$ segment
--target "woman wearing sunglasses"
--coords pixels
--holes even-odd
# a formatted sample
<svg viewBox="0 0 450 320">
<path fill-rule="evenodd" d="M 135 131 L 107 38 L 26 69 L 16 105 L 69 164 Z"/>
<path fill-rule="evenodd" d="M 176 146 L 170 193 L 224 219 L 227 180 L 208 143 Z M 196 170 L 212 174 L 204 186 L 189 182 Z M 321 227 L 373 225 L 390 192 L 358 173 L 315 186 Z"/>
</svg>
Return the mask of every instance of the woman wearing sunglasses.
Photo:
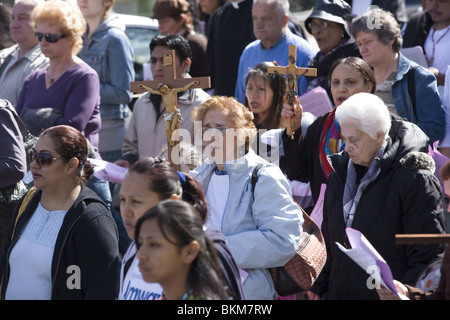
<svg viewBox="0 0 450 320">
<path fill-rule="evenodd" d="M 70 125 L 83 132 L 96 151 L 98 147 L 98 135 L 101 125 L 99 109 L 100 96 L 99 91 L 99 78 L 96 72 L 91 67 L 76 56 L 82 46 L 82 36 L 86 28 L 85 21 L 77 4 L 70 1 L 51 0 L 43 2 L 36 6 L 31 15 L 32 23 L 36 38 L 39 42 L 42 53 L 49 58 L 50 63 L 48 67 L 37 70 L 28 76 L 23 85 L 15 108 L 31 132 L 37 136 L 45 129 L 54 125 Z"/>
<path fill-rule="evenodd" d="M 3 257 L 1 275 L 1 298 L 9 300 L 88 299 L 116 299 L 120 266 L 118 247 L 118 233 L 116 225 L 107 206 L 92 190 L 85 186 L 93 173 L 93 165 L 87 160 L 88 148 L 86 140 L 79 131 L 70 126 L 61 125 L 50 128 L 42 133 L 31 153 L 31 170 L 36 188 L 24 211 L 20 214 L 16 210 Z M 18 207 L 28 198 L 26 195 Z"/>
<path fill-rule="evenodd" d="M 23 84 L 16 108 L 17 112 L 32 133 L 37 136 L 45 129 L 55 125 L 70 125 L 82 132 L 93 148 L 89 155 L 90 158 L 102 159 L 98 151 L 99 137 L 99 131 L 101 127 L 100 104 L 100 83 L 98 73 L 76 55 L 82 49 L 82 36 L 86 29 L 85 20 L 76 2 L 57 0 L 51 0 L 40 3 L 32 12 L 32 24 L 42 52 L 50 61 L 48 68 L 40 69 L 29 75 Z M 97 192 L 105 203 L 110 206 L 112 200 L 108 182 L 93 177 L 89 183 L 90 187 Z"/>
</svg>

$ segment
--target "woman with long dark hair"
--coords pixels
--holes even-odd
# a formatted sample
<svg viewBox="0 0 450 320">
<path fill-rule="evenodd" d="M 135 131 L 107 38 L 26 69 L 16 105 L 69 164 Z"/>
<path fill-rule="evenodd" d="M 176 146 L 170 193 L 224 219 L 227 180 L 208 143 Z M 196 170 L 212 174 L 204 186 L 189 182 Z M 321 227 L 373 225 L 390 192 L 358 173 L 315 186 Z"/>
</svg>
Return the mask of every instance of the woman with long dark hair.
<svg viewBox="0 0 450 320">
<path fill-rule="evenodd" d="M 208 300 L 227 299 L 228 297 L 221 280 L 219 264 L 213 243 L 204 232 L 203 221 L 195 208 L 185 201 L 166 200 L 159 203 L 144 214 L 137 222 L 135 229 L 135 236 L 138 251 L 136 255 L 139 260 L 139 266 L 144 280 L 148 282 L 159 282 L 163 288 L 162 300 Z"/>
<path fill-rule="evenodd" d="M 169 199 L 189 202 L 196 209 L 204 223 L 208 216 L 208 205 L 204 194 L 198 182 L 191 176 L 175 170 L 170 163 L 161 158 L 146 157 L 138 160 L 130 167 L 122 183 L 119 195 L 121 213 L 129 238 L 134 240 L 136 223 L 143 214 L 161 201 Z M 119 300 L 152 300 L 159 299 L 162 294 L 162 287 L 156 283 L 148 283 L 143 281 L 136 256 L 136 244 L 133 240 L 123 258 L 121 274 Z M 238 268 L 227 246 L 225 238 L 218 230 L 208 227 L 205 232 L 213 242 L 222 268 L 223 284 L 227 289 L 229 297 L 239 300 L 244 299 Z"/>
</svg>

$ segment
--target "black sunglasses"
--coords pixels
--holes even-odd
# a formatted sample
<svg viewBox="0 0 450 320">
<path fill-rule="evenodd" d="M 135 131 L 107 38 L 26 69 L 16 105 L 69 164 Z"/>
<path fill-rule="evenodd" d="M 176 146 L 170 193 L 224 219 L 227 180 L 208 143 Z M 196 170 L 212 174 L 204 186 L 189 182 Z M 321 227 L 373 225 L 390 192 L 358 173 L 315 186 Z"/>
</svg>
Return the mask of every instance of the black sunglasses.
<svg viewBox="0 0 450 320">
<path fill-rule="evenodd" d="M 36 162 L 39 166 L 40 167 L 47 167 L 51 165 L 55 160 L 66 160 L 67 158 L 62 157 L 56 158 L 51 155 L 52 154 L 46 153 L 37 153 L 35 149 L 31 149 L 29 152 L 30 163 L 31 162 L 35 160 L 36 160 Z"/>
<path fill-rule="evenodd" d="M 59 36 L 55 34 L 47 33 L 44 34 L 40 32 L 35 32 L 35 36 L 38 41 L 41 42 L 43 38 L 49 43 L 55 43 L 61 39 L 65 37 L 65 35 L 63 34 Z"/>
</svg>

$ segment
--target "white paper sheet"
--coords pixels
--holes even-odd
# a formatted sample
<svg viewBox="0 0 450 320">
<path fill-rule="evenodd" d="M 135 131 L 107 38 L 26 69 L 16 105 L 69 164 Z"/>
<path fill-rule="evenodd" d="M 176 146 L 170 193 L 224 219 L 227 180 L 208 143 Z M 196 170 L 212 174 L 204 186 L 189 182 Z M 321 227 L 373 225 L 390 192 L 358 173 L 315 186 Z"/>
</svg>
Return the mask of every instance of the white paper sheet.
<svg viewBox="0 0 450 320">
<path fill-rule="evenodd" d="M 418 46 L 407 48 L 403 48 L 402 47 L 401 52 L 404 56 L 413 61 L 426 68 L 428 68 L 428 63 L 423 52 L 422 47 Z"/>
<path fill-rule="evenodd" d="M 321 87 L 317 87 L 309 91 L 298 97 L 299 102 L 303 109 L 303 112 L 311 112 L 314 116 L 319 117 L 326 113 L 331 111 L 334 108 L 325 89 Z"/>
<path fill-rule="evenodd" d="M 94 176 L 99 179 L 109 181 L 116 183 L 121 183 L 128 169 L 117 165 L 113 163 L 102 160 L 94 159 L 88 159 L 94 166 Z"/>
<path fill-rule="evenodd" d="M 402 299 L 409 299 L 398 293 L 394 285 L 392 273 L 388 265 L 384 259 L 364 236 L 362 233 L 357 230 L 350 228 L 346 228 L 346 233 L 352 248 L 348 249 L 336 242 L 337 246 L 354 261 L 365 271 L 370 275 L 373 275 L 375 270 L 379 270 L 379 274 L 378 278 L 381 284 Z"/>
</svg>

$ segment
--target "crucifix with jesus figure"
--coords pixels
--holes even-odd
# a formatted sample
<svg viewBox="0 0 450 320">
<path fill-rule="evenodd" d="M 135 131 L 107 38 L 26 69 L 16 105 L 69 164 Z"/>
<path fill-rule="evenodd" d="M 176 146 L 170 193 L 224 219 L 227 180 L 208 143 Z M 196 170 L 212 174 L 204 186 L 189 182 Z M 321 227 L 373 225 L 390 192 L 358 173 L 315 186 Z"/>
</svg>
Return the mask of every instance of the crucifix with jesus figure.
<svg viewBox="0 0 450 320">
<path fill-rule="evenodd" d="M 133 93 L 143 93 L 147 91 L 153 94 L 161 95 L 166 109 L 164 116 L 164 119 L 166 123 L 166 133 L 168 149 L 168 160 L 173 163 L 172 161 L 171 154 L 173 149 L 179 142 L 179 137 L 178 132 L 179 126 L 183 121 L 177 102 L 177 93 L 193 88 L 210 88 L 210 77 L 180 78 L 176 78 L 175 54 L 175 50 L 166 50 L 163 57 L 164 79 L 163 84 L 159 81 L 136 81 L 130 83 L 130 88 Z"/>
<path fill-rule="evenodd" d="M 297 94 L 298 89 L 297 86 L 297 81 L 298 77 L 307 76 L 317 76 L 317 68 L 304 68 L 296 66 L 297 60 L 297 50 L 295 45 L 289 45 L 288 62 L 288 66 L 268 66 L 268 73 L 276 73 L 283 74 L 287 75 L 288 86 L 286 95 L 288 104 L 293 108 L 294 112 L 298 110 L 299 108 L 295 101 L 295 97 Z M 294 127 L 293 118 L 291 118 L 286 124 L 286 131 L 287 135 L 293 139 L 294 135 L 293 128 Z"/>
</svg>

